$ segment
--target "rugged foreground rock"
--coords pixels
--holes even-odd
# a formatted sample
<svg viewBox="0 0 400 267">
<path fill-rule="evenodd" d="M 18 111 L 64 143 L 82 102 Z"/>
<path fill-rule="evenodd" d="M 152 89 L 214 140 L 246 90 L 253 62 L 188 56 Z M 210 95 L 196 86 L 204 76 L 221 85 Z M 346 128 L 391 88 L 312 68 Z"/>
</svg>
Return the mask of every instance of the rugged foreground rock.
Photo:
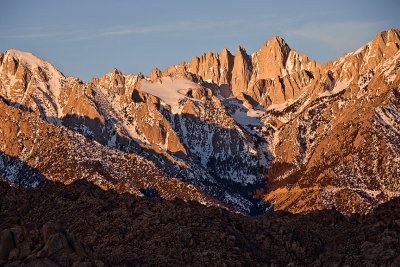
<svg viewBox="0 0 400 267">
<path fill-rule="evenodd" d="M 173 265 L 184 266 L 192 265 L 205 266 L 338 266 L 346 265 L 355 266 L 400 266 L 400 199 L 395 199 L 381 205 L 368 215 L 354 215 L 346 217 L 334 210 L 328 210 L 302 215 L 297 215 L 281 212 L 275 212 L 256 217 L 249 217 L 229 212 L 227 210 L 214 207 L 206 207 L 195 202 L 185 202 L 177 199 L 170 201 L 159 198 L 140 198 L 127 194 L 119 194 L 113 191 L 105 191 L 85 181 L 79 181 L 69 185 L 56 184 L 40 186 L 33 189 L 14 188 L 0 181 L 0 264 L 11 266 L 105 266 L 169 266 Z"/>
</svg>

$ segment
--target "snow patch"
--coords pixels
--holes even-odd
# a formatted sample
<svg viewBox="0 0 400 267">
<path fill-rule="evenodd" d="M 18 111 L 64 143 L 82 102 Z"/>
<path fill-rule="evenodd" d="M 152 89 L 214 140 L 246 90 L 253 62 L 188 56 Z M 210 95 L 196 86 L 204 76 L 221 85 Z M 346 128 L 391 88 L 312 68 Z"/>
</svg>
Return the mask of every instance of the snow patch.
<svg viewBox="0 0 400 267">
<path fill-rule="evenodd" d="M 389 128 L 390 130 L 398 135 L 400 135 L 400 115 L 395 107 L 393 105 L 392 107 L 388 106 L 389 107 L 380 107 L 375 110 L 375 118 L 383 125 Z"/>
<path fill-rule="evenodd" d="M 31 53 L 21 51 L 13 49 L 11 49 L 6 52 L 6 58 L 12 58 L 16 59 L 23 65 L 27 66 L 33 71 L 39 70 L 44 73 L 48 80 L 46 82 L 39 80 L 37 86 L 46 99 L 48 105 L 53 105 L 56 110 L 57 114 L 52 114 L 51 109 L 46 109 L 46 117 L 61 117 L 62 111 L 58 99 L 61 93 L 61 82 L 65 77 L 52 65 L 44 60 L 37 57 Z M 11 76 L 10 79 L 10 88 L 16 82 L 15 77 Z M 44 102 L 43 105 L 47 105 Z M 27 96 L 23 96 L 24 98 Z"/>
<path fill-rule="evenodd" d="M 361 47 L 354 52 L 353 51 L 352 55 L 356 55 L 360 53 L 366 49 L 364 48 L 368 47 L 365 45 Z"/>
<path fill-rule="evenodd" d="M 161 77 L 161 83 L 157 82 L 153 83 L 146 80 L 141 80 L 142 87 L 142 91 L 148 93 L 157 97 L 165 103 L 169 105 L 173 108 L 179 106 L 179 102 L 183 99 L 188 97 L 186 95 L 190 89 L 200 87 L 197 84 L 189 80 L 183 78 Z"/>
<path fill-rule="evenodd" d="M 399 71 L 398 72 L 398 67 L 396 63 L 400 60 L 400 49 L 394 56 L 380 64 L 377 68 L 381 68 L 387 82 L 391 82 L 390 83 L 394 81 L 398 75 Z"/>
<path fill-rule="evenodd" d="M 243 210 L 247 212 L 250 212 L 250 208 L 252 204 L 249 200 L 246 199 L 239 195 L 235 194 L 231 194 L 227 192 L 224 192 L 224 196 L 223 198 L 225 203 L 226 203 L 239 207 Z"/>
<path fill-rule="evenodd" d="M 7 51 L 7 55 L 18 59 L 31 67 L 31 69 L 39 68 L 39 66 L 42 70 L 46 70 L 46 75 L 49 75 L 49 87 L 51 93 L 58 98 L 60 94 L 60 80 L 63 76 L 54 66 L 44 60 L 37 57 L 31 53 L 21 51 L 13 49 Z"/>
<path fill-rule="evenodd" d="M 351 82 L 350 80 L 346 81 L 347 80 L 343 81 L 336 82 L 335 87 L 330 91 L 326 91 L 317 95 L 320 97 L 330 96 L 335 95 L 346 89 L 350 84 Z"/>
<path fill-rule="evenodd" d="M 236 111 L 233 115 L 234 120 L 238 123 L 244 126 L 249 125 L 261 125 L 261 117 L 264 115 L 265 111 L 245 108 L 240 108 L 236 110 Z"/>
<path fill-rule="evenodd" d="M 259 106 L 255 108 L 245 105 L 241 102 L 234 98 L 227 99 L 226 103 L 229 107 L 230 113 L 234 120 L 239 124 L 243 126 L 254 125 L 262 125 L 261 118 L 265 113 L 265 109 L 263 107 Z"/>
<path fill-rule="evenodd" d="M 267 111 L 272 110 L 281 111 L 283 110 L 294 103 L 297 100 L 293 99 L 290 99 L 284 102 L 285 103 L 275 104 L 271 104 L 269 107 L 268 105 Z"/>
</svg>

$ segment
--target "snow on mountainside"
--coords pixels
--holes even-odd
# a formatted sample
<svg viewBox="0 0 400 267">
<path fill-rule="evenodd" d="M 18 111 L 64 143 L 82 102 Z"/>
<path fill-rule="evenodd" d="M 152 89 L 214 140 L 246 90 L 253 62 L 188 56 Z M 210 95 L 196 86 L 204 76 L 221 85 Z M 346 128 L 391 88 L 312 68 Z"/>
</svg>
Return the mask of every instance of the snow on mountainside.
<svg viewBox="0 0 400 267">
<path fill-rule="evenodd" d="M 61 90 L 61 84 L 65 78 L 54 66 L 30 53 L 20 51 L 12 49 L 7 51 L 4 55 L 0 69 L 2 85 L 2 94 L 8 99 L 17 103 L 23 104 L 30 101 L 40 102 L 41 111 L 46 117 L 55 119 L 62 116 L 62 109 L 58 100 L 60 98 Z"/>
<path fill-rule="evenodd" d="M 1 121 L 0 128 L 1 148 L 0 175 L 18 185 L 29 186 L 35 186 L 41 183 L 51 181 L 58 181 L 68 184 L 79 179 L 85 179 L 94 183 L 105 189 L 112 189 L 122 192 L 128 192 L 135 195 L 143 195 L 142 190 L 147 189 L 156 190 L 161 197 L 168 199 L 181 198 L 185 200 L 194 200 L 207 205 L 223 206 L 223 204 L 201 191 L 196 187 L 173 178 L 161 171 L 150 161 L 139 155 L 128 153 L 102 145 L 95 141 L 89 140 L 82 135 L 63 126 L 49 124 L 30 112 L 23 111 L 0 100 L 0 117 Z"/>
<path fill-rule="evenodd" d="M 79 178 L 91 180 L 108 188 L 140 194 L 140 188 L 154 188 L 164 197 L 181 196 L 187 187 L 192 193 L 183 195 L 185 199 L 193 199 L 212 205 L 227 205 L 243 212 L 255 214 L 267 211 L 273 202 L 275 208 L 299 212 L 335 207 L 345 213 L 356 212 L 367 212 L 378 204 L 398 195 L 400 191 L 399 178 L 399 102 L 400 30 L 390 30 L 379 34 L 370 42 L 355 52 L 348 53 L 334 61 L 321 65 L 292 49 L 278 36 L 264 43 L 260 50 L 250 56 L 241 46 L 233 56 L 226 48 L 218 54 L 209 53 L 193 58 L 191 63 L 184 62 L 161 71 L 155 68 L 149 77 L 134 74 L 124 75 L 117 69 L 86 84 L 73 77 L 65 77 L 50 64 L 28 53 L 12 49 L 0 54 L 0 78 L 2 109 L 7 111 L 16 109 L 13 116 L 7 118 L 12 124 L 2 123 L 1 134 L 4 140 L 0 160 L 0 175 L 24 185 L 34 185 L 49 180 L 69 182 Z M 54 137 L 49 133 L 25 132 L 11 127 L 23 126 L 26 120 L 30 127 L 61 132 Z M 136 164 L 138 158 L 149 168 L 162 172 L 142 175 L 141 168 L 129 167 Z M 72 172 L 59 172 L 58 166 L 70 166 L 75 165 Z M 71 157 L 58 157 L 60 151 L 67 151 Z M 32 180 L 21 172 L 33 173 Z M 13 140 L 17 140 L 22 146 L 18 148 Z M 127 160 L 116 161 L 119 156 Z M 86 155 L 84 160 L 78 160 L 82 155 Z"/>
<path fill-rule="evenodd" d="M 160 79 L 160 82 L 150 82 L 146 80 L 142 80 L 141 83 L 142 87 L 141 88 L 142 91 L 148 93 L 157 97 L 167 104 L 173 107 L 179 106 L 179 101 L 185 98 L 187 94 L 191 88 L 199 87 L 198 85 L 186 79 L 182 78 L 172 79 L 172 77 L 164 77 Z"/>
<path fill-rule="evenodd" d="M 266 124 L 275 125 L 273 132 L 276 141 L 273 145 L 275 158 L 269 169 L 267 201 L 274 201 L 276 208 L 297 212 L 305 212 L 321 207 L 335 207 L 345 213 L 356 212 L 367 212 L 378 203 L 399 195 L 399 163 L 397 159 L 400 151 L 398 135 L 388 132 L 390 127 L 383 127 L 382 110 L 389 110 L 384 117 L 390 122 L 394 121 L 398 112 L 399 68 L 397 57 L 399 46 L 399 31 L 394 30 L 378 34 L 375 39 L 356 53 L 349 53 L 338 59 L 323 66 L 325 73 L 311 90 L 311 98 L 304 102 L 296 103 L 278 112 L 270 112 L 266 117 Z M 391 65 L 393 80 L 388 82 L 382 66 Z M 372 51 L 381 58 L 370 65 Z M 382 40 L 389 40 L 389 46 L 384 42 Z M 392 103 L 389 108 L 385 102 Z"/>
</svg>

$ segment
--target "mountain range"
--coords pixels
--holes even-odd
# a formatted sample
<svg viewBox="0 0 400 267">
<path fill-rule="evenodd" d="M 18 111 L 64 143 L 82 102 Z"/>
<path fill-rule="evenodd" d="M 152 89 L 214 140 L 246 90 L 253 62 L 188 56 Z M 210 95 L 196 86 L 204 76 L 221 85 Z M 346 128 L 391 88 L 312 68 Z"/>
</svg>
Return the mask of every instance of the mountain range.
<svg viewBox="0 0 400 267">
<path fill-rule="evenodd" d="M 123 74 L 118 69 L 84 83 L 79 78 L 66 76 L 46 61 L 30 53 L 11 49 L 0 54 L 0 178 L 14 185 L 29 187 L 56 182 L 67 184 L 83 179 L 93 183 L 104 189 L 112 189 L 120 193 L 126 192 L 137 196 L 158 197 L 170 200 L 178 198 L 252 215 L 278 210 L 301 213 L 334 208 L 343 213 L 367 213 L 380 204 L 400 195 L 400 30 L 392 29 L 378 34 L 367 44 L 332 61 L 320 64 L 293 49 L 281 38 L 277 36 L 265 42 L 258 51 L 250 55 L 240 46 L 234 55 L 225 48 L 219 53 L 209 52 L 163 70 L 155 68 L 148 77 L 141 74 Z"/>
</svg>

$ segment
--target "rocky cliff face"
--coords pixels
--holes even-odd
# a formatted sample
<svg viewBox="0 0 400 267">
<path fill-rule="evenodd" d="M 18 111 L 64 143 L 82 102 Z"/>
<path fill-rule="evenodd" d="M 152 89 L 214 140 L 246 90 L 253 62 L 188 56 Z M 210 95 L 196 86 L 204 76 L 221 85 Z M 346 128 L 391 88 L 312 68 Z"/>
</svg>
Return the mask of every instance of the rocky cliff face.
<svg viewBox="0 0 400 267">
<path fill-rule="evenodd" d="M 264 151 L 253 149 L 256 140 L 244 132 L 241 128 L 230 116 L 221 100 L 215 96 L 213 92 L 189 80 L 185 76 L 167 77 L 163 78 L 160 71 L 155 70 L 149 79 L 139 75 L 124 75 L 116 69 L 111 73 L 85 84 L 74 78 L 64 76 L 48 63 L 28 53 L 11 50 L 2 55 L 2 65 L 0 69 L 3 79 L 2 85 L 3 99 L 1 106 L 4 111 L 4 133 L 11 132 L 3 135 L 4 172 L 8 174 L 11 161 L 6 156 L 16 157 L 40 171 L 45 179 L 61 181 L 63 175 L 67 176 L 66 165 L 74 166 L 64 182 L 80 178 L 88 179 L 109 184 L 105 187 L 128 187 L 127 191 L 138 193 L 140 188 L 150 187 L 160 191 L 160 195 L 170 191 L 157 181 L 160 175 L 171 185 L 176 183 L 185 184 L 178 191 L 188 190 L 186 198 L 221 205 L 215 198 L 223 200 L 227 203 L 247 213 L 254 204 L 245 187 L 263 183 L 263 167 L 259 163 L 260 158 L 264 157 Z M 5 175 L 19 183 L 36 185 L 40 180 L 29 181 L 20 176 L 25 172 L 22 165 L 17 165 L 15 174 Z M 135 163 L 138 154 L 141 159 L 152 161 L 151 169 L 161 169 L 165 174 L 155 174 L 150 182 L 153 175 Z M 26 84 L 19 94 L 14 93 L 24 81 L 14 69 L 27 73 Z M 82 155 L 98 159 L 85 170 L 86 163 L 80 162 Z M 121 161 L 117 164 L 110 162 L 110 158 L 119 157 L 125 153 L 128 157 L 127 161 Z M 69 160 L 58 155 L 53 149 L 64 150 L 73 158 Z M 150 175 L 145 183 L 134 185 L 139 179 L 136 174 Z M 15 149 L 17 145 L 9 141 L 14 139 L 32 143 Z M 21 131 L 21 124 L 26 115 L 27 119 L 26 133 Z M 190 197 L 192 191 L 200 190 L 196 187 L 201 188 L 198 197 Z M 53 131 L 60 131 L 60 135 L 54 136 L 47 134 Z M 113 173 L 102 175 L 108 167 Z M 133 166 L 135 170 L 123 167 L 125 164 Z M 170 196 L 177 196 L 181 194 L 171 192 Z M 44 130 L 32 131 L 43 126 Z M 38 164 L 31 164 L 32 157 Z M 42 169 L 39 164 L 47 166 Z"/>
<path fill-rule="evenodd" d="M 66 77 L 45 61 L 25 52 L 10 50 L 0 54 L 1 124 L 2 152 L 0 172 L 8 179 L 26 185 L 35 185 L 47 180 L 70 182 L 81 177 L 109 187 L 138 194 L 142 188 L 153 188 L 167 198 L 177 196 L 200 201 L 212 205 L 226 205 L 247 213 L 265 212 L 273 201 L 276 209 L 302 212 L 334 207 L 345 213 L 367 211 L 399 194 L 399 124 L 399 30 L 391 30 L 379 34 L 368 44 L 331 62 L 321 65 L 292 49 L 279 37 L 266 41 L 260 50 L 250 55 L 240 46 L 234 56 L 225 48 L 218 55 L 210 52 L 193 58 L 191 63 L 180 63 L 162 71 L 155 68 L 148 77 L 132 74 L 126 75 L 115 69 L 110 73 L 86 83 L 72 77 Z M 28 166 L 33 167 L 38 178 L 27 179 L 23 174 Z"/>
<path fill-rule="evenodd" d="M 269 189 L 266 199 L 275 201 L 276 208 L 299 212 L 306 212 L 317 207 L 335 207 L 344 212 L 367 211 L 378 203 L 383 202 L 398 194 L 399 186 L 399 133 L 398 129 L 399 111 L 399 55 L 399 31 L 388 31 L 378 35 L 369 43 L 355 52 L 347 54 L 335 61 L 328 63 L 321 67 L 321 76 L 316 78 L 309 90 L 309 95 L 300 98 L 291 105 L 281 109 L 271 109 L 264 117 L 266 123 L 270 125 L 271 148 L 274 152 L 275 158 L 269 169 L 268 181 Z"/>
<path fill-rule="evenodd" d="M 164 75 L 173 75 L 179 73 L 190 73 L 196 75 L 204 81 L 219 86 L 217 92 L 224 98 L 231 96 L 241 99 L 248 97 L 252 98 L 253 103 L 260 104 L 265 107 L 271 104 L 280 104 L 290 99 L 295 99 L 302 93 L 302 89 L 310 83 L 314 74 L 318 72 L 319 66 L 315 61 L 308 59 L 307 56 L 299 54 L 288 46 L 282 38 L 275 36 L 272 40 L 266 41 L 261 48 L 250 56 L 243 47 L 238 47 L 234 57 L 227 49 L 223 49 L 220 54 L 214 54 L 210 52 L 204 54 L 200 57 L 193 57 L 191 63 L 184 63 L 168 68 L 164 71 Z"/>
<path fill-rule="evenodd" d="M 35 186 L 52 181 L 58 181 L 68 184 L 81 178 L 90 181 L 105 189 L 114 189 L 119 192 L 128 192 L 134 195 L 143 195 L 143 190 L 149 189 L 156 190 L 157 194 L 167 199 L 173 199 L 177 197 L 187 200 L 195 200 L 208 205 L 219 205 L 223 204 L 206 194 L 194 186 L 169 177 L 166 173 L 160 170 L 150 161 L 134 153 L 128 153 L 101 144 L 65 127 L 48 123 L 37 117 L 34 113 L 26 112 L 0 101 L 1 118 L 0 133 L 1 140 L 0 175 L 14 184 L 25 186 Z"/>
</svg>

